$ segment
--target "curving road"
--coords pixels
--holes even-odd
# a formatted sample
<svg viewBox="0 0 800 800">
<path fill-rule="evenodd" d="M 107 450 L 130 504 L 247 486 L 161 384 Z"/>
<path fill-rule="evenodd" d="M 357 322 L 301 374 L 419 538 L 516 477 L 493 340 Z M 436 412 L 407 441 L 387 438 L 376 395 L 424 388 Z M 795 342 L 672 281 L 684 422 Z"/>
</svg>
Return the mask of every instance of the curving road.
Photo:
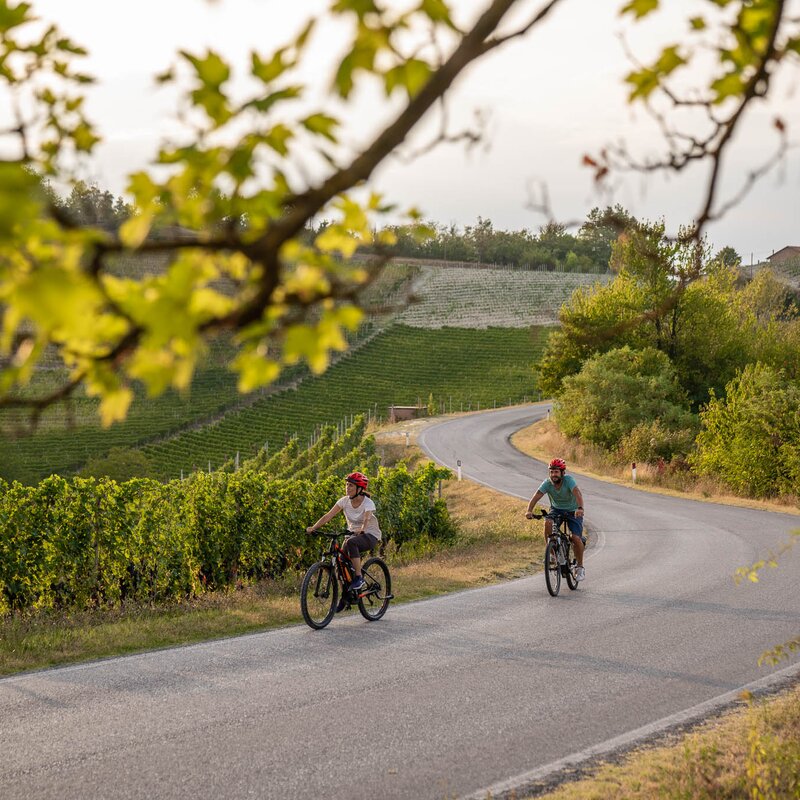
<svg viewBox="0 0 800 800">
<path fill-rule="evenodd" d="M 541 575 L 392 608 L 382 622 L 370 625 L 359 618 L 340 619 L 320 633 L 301 626 L 232 639 L 0 679 L 0 797 L 75 798 L 184 798 L 198 795 L 219 798 L 442 798 L 521 787 L 563 757 L 625 739 L 626 733 L 717 698 L 776 670 L 755 665 L 760 652 L 796 634 L 800 617 L 800 547 L 788 555 L 756 585 L 734 586 L 732 572 L 783 542 L 800 517 L 653 495 L 579 476 L 591 529 L 586 579 L 579 591 L 549 598 Z M 507 436 L 544 413 L 541 405 L 461 417 L 427 429 L 420 442 L 434 458 L 453 467 L 460 458 L 464 474 L 515 496 L 528 497 L 546 471 L 542 465 L 512 449 Z"/>
</svg>

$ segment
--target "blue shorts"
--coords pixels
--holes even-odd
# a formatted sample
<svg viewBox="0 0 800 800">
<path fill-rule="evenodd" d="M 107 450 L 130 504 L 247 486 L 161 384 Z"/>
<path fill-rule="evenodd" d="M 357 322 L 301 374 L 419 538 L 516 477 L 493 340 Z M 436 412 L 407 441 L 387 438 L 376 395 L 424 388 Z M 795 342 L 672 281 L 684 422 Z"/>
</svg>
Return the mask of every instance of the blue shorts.
<svg viewBox="0 0 800 800">
<path fill-rule="evenodd" d="M 575 516 L 575 512 L 566 510 L 556 509 L 552 509 L 549 513 L 555 516 L 564 518 L 570 533 L 581 538 L 582 542 L 586 544 L 586 538 L 583 534 L 583 517 L 579 518 Z"/>
</svg>

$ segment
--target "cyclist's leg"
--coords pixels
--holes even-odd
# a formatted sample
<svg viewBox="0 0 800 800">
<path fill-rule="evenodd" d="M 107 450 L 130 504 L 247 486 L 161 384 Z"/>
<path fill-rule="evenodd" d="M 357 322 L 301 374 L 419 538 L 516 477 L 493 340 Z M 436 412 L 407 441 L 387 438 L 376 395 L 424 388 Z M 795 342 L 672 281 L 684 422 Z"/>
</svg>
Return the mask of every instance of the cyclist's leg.
<svg viewBox="0 0 800 800">
<path fill-rule="evenodd" d="M 553 521 L 549 518 L 545 518 L 544 527 L 545 547 L 549 539 L 552 535 L 553 525 Z"/>
<path fill-rule="evenodd" d="M 372 549 L 377 542 L 377 538 L 365 533 L 360 534 L 348 537 L 346 544 L 346 551 L 352 564 L 354 573 L 356 579 L 361 578 L 361 553 Z"/>
<path fill-rule="evenodd" d="M 566 517 L 566 522 L 571 535 L 571 539 L 576 560 L 577 566 L 583 566 L 584 545 L 583 532 L 583 519 L 572 516 Z"/>
</svg>

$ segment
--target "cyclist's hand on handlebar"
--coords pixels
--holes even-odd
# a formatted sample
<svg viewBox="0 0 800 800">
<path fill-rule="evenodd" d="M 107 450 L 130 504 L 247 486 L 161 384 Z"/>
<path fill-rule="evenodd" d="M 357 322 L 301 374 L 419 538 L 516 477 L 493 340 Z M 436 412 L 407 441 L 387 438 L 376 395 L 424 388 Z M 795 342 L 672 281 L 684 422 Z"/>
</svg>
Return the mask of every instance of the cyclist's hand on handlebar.
<svg viewBox="0 0 800 800">
<path fill-rule="evenodd" d="M 306 534 L 311 534 L 315 533 L 317 529 L 313 526 L 308 526 L 306 529 Z"/>
</svg>

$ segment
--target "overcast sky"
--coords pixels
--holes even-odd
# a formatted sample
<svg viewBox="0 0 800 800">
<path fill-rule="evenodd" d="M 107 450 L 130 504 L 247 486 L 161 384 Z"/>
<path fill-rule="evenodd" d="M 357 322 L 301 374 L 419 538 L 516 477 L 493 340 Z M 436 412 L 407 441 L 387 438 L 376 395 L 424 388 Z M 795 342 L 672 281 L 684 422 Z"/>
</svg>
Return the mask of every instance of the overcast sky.
<svg viewBox="0 0 800 800">
<path fill-rule="evenodd" d="M 432 220 L 463 226 L 488 217 L 497 228 L 538 230 L 544 217 L 526 208 L 530 185 L 546 184 L 553 212 L 559 220 L 581 220 L 593 206 L 617 201 L 641 218 L 664 218 L 671 232 L 698 214 L 705 168 L 677 178 L 631 178 L 617 186 L 612 197 L 597 195 L 581 157 L 624 138 L 641 154 L 656 154 L 661 146 L 655 127 L 644 112 L 628 105 L 622 79 L 630 67 L 618 34 L 624 30 L 633 51 L 645 61 L 654 54 L 656 42 L 681 38 L 692 10 L 709 5 L 698 0 L 670 0 L 673 20 L 660 18 L 632 27 L 617 16 L 621 0 L 565 0 L 546 24 L 475 65 L 459 81 L 449 102 L 454 130 L 470 122 L 476 109 L 489 115 L 489 146 L 466 153 L 463 145 L 442 146 L 409 164 L 394 158 L 376 173 L 372 186 L 403 206 L 416 205 Z M 127 3 L 98 0 L 32 0 L 40 17 L 57 22 L 65 33 L 91 50 L 86 69 L 99 79 L 90 92 L 89 112 L 104 137 L 88 176 L 118 194 L 124 191 L 126 175 L 147 165 L 163 136 L 174 129 L 176 94 L 154 87 L 153 76 L 171 64 L 177 48 L 203 53 L 210 46 L 244 68 L 253 47 L 266 54 L 289 40 L 309 15 L 318 15 L 329 4 L 321 0 L 218 0 L 139 0 Z M 752 255 L 756 262 L 785 245 L 800 245 L 800 156 L 794 152 L 780 174 L 769 176 L 750 193 L 746 201 L 708 229 L 713 248 L 732 245 L 748 264 Z M 778 85 L 771 101 L 752 112 L 727 163 L 723 188 L 732 192 L 775 144 L 771 120 L 778 112 L 800 139 L 800 103 L 789 80 Z M 341 53 L 341 30 L 323 25 L 311 40 L 312 58 L 305 76 L 317 83 L 317 98 L 324 102 L 332 58 Z M 378 91 L 365 90 L 349 117 L 346 137 L 354 149 L 390 117 Z M 481 0 L 456 0 L 452 4 L 463 23 L 473 18 Z M 431 116 L 415 136 L 420 145 L 436 126 Z M 520 11 L 536 9 L 544 3 L 525 1 Z"/>
</svg>

